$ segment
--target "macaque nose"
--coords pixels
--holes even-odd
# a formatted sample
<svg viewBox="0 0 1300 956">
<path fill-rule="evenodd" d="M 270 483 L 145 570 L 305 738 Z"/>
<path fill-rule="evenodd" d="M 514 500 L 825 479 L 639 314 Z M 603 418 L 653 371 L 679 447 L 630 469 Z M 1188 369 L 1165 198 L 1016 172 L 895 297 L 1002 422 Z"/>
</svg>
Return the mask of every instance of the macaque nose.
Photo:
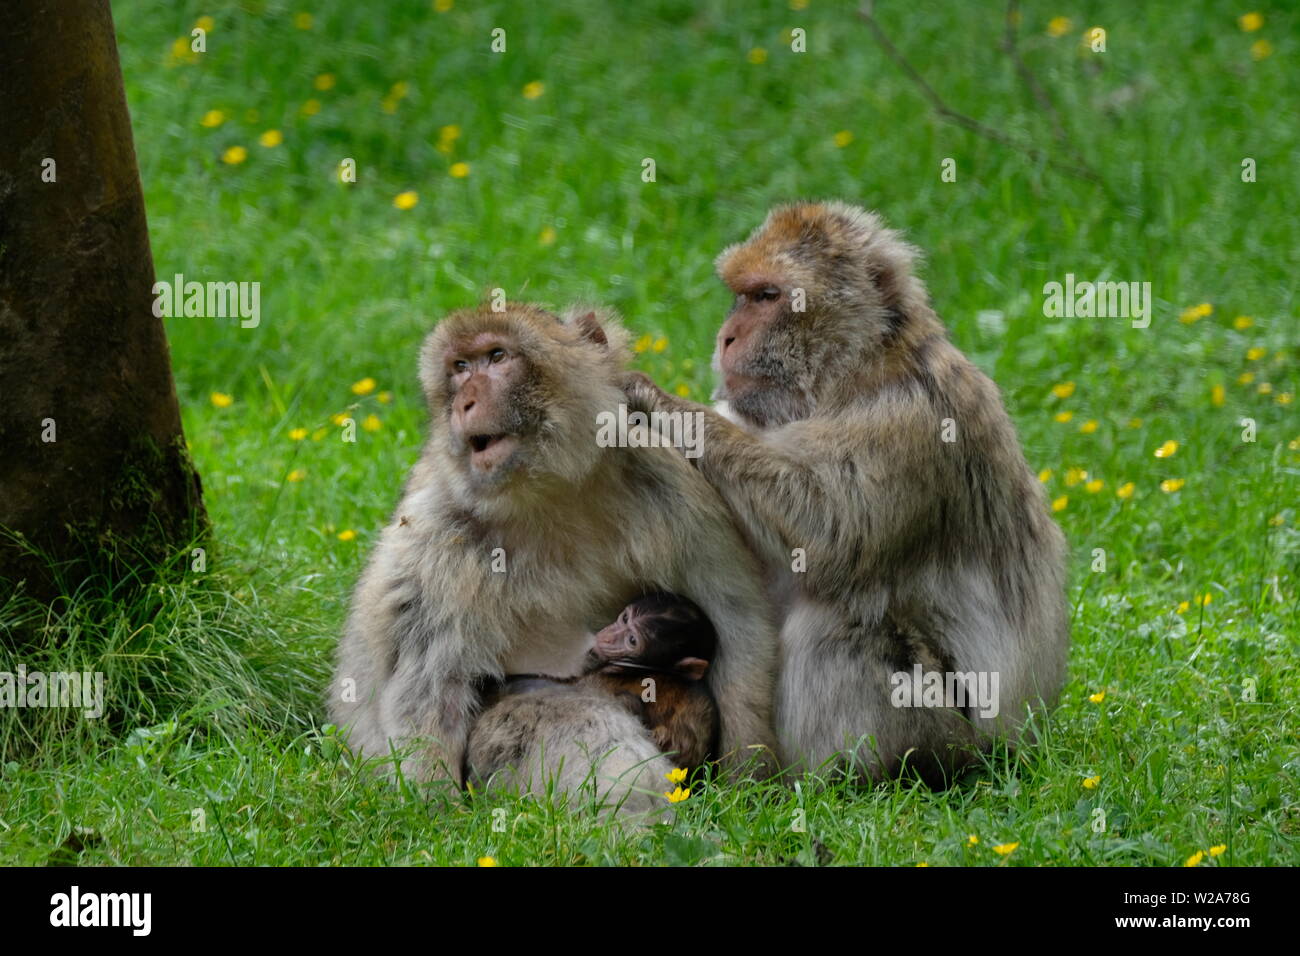
<svg viewBox="0 0 1300 956">
<path fill-rule="evenodd" d="M 725 337 L 723 340 L 723 352 L 735 341 L 735 336 Z"/>
</svg>

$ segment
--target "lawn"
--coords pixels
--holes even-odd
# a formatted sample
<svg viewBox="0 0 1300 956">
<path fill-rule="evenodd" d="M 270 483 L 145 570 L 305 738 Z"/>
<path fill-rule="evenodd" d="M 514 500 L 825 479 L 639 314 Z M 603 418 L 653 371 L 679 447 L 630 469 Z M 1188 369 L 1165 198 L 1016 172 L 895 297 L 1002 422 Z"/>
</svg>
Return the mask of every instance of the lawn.
<svg viewBox="0 0 1300 956">
<path fill-rule="evenodd" d="M 847 2 L 545 3 L 120 0 L 114 10 L 158 277 L 260 282 L 261 322 L 184 317 L 165 320 L 185 427 L 214 527 L 202 569 L 174 575 L 132 599 L 80 591 L 47 612 L 0 594 L 0 628 L 43 621 L 46 642 L 23 652 L 27 670 L 101 670 L 108 678 L 108 714 L 96 722 L 58 711 L 0 710 L 0 862 L 155 864 L 501 864 L 1244 865 L 1300 863 L 1300 554 L 1297 277 L 1300 273 L 1300 91 L 1295 80 L 1300 14 L 1288 5 L 1029 2 L 1022 11 L 1018 49 L 1057 107 L 1067 146 L 1003 52 L 1000 3 L 878 4 L 881 27 L 951 107 L 1042 151 L 1034 156 L 941 120 Z M 632 833 L 545 804 L 421 793 L 356 772 L 323 722 L 325 683 L 351 588 L 421 446 L 426 414 L 415 376 L 417 345 L 441 315 L 501 290 L 554 306 L 582 299 L 614 305 L 638 337 L 638 364 L 666 388 L 706 400 L 713 335 L 730 301 L 711 263 L 780 200 L 837 197 L 874 207 L 927 253 L 922 273 L 956 343 L 996 380 L 1071 546 L 1071 677 L 1039 740 L 944 793 L 893 784 L 865 790 L 828 779 L 704 788 L 680 805 L 673 825 Z M 1150 282 L 1152 322 L 1045 316 L 1043 286 L 1066 277 Z M 176 42 L 209 16 L 206 53 Z M 1100 183 L 1050 167 L 1045 158 L 1092 167 Z M 1091 26 L 1106 28 L 1105 53 L 1080 42 Z M 806 53 L 792 52 L 790 29 L 806 30 Z M 340 182 L 342 160 L 355 160 L 356 182 Z M 344 441 L 343 412 L 357 423 L 354 442 Z"/>
</svg>

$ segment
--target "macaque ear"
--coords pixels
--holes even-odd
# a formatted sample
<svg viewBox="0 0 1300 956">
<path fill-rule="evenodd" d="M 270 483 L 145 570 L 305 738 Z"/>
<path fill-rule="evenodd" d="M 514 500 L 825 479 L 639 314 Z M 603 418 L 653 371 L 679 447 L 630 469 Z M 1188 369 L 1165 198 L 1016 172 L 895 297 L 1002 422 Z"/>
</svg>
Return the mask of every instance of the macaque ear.
<svg viewBox="0 0 1300 956">
<path fill-rule="evenodd" d="M 602 346 L 608 345 L 608 340 L 603 327 L 600 323 L 594 311 L 589 311 L 577 317 L 575 324 L 583 338 Z"/>
<path fill-rule="evenodd" d="M 674 666 L 674 672 L 691 680 L 699 680 L 703 678 L 709 666 L 709 661 L 696 657 L 687 657 L 679 660 Z"/>
</svg>

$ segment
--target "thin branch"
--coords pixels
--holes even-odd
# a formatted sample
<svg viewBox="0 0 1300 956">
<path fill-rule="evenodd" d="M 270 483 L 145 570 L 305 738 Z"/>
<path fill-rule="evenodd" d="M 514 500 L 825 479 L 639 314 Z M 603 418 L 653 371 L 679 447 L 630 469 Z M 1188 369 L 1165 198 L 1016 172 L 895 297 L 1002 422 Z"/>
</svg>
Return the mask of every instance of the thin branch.
<svg viewBox="0 0 1300 956">
<path fill-rule="evenodd" d="M 1011 148 L 1064 173 L 1100 185 L 1104 185 L 1100 176 L 1080 158 L 1074 163 L 1059 160 L 1040 148 L 1020 141 L 1001 131 L 980 122 L 949 107 L 890 40 L 874 17 L 874 0 L 865 0 L 858 14 L 868 25 L 886 53 L 918 88 L 940 117 L 985 138 Z M 1027 81 L 1037 97 L 1040 92 L 1045 95 L 1030 74 Z M 1057 124 L 1057 115 L 1048 98 L 1047 108 Z M 1062 128 L 1057 139 L 1065 135 Z"/>
</svg>

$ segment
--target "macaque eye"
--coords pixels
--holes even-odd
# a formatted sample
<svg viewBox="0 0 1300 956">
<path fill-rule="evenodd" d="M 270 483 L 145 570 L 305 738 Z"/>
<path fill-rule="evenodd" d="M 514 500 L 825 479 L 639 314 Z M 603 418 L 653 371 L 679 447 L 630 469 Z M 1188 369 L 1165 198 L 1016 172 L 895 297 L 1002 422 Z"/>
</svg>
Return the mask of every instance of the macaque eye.
<svg viewBox="0 0 1300 956">
<path fill-rule="evenodd" d="M 453 369 L 458 372 L 462 372 L 468 369 L 468 363 L 464 360 L 455 360 L 453 363 Z"/>
<path fill-rule="evenodd" d="M 489 354 L 489 361 L 494 364 L 503 360 L 507 356 L 504 350 L 500 348 L 494 348 Z"/>
<path fill-rule="evenodd" d="M 780 289 L 770 286 L 762 289 L 755 294 L 754 298 L 759 301 L 774 301 L 780 298 Z"/>
<path fill-rule="evenodd" d="M 631 635 L 628 639 L 629 646 L 635 648 L 638 644 L 638 640 L 635 635 Z"/>
</svg>

